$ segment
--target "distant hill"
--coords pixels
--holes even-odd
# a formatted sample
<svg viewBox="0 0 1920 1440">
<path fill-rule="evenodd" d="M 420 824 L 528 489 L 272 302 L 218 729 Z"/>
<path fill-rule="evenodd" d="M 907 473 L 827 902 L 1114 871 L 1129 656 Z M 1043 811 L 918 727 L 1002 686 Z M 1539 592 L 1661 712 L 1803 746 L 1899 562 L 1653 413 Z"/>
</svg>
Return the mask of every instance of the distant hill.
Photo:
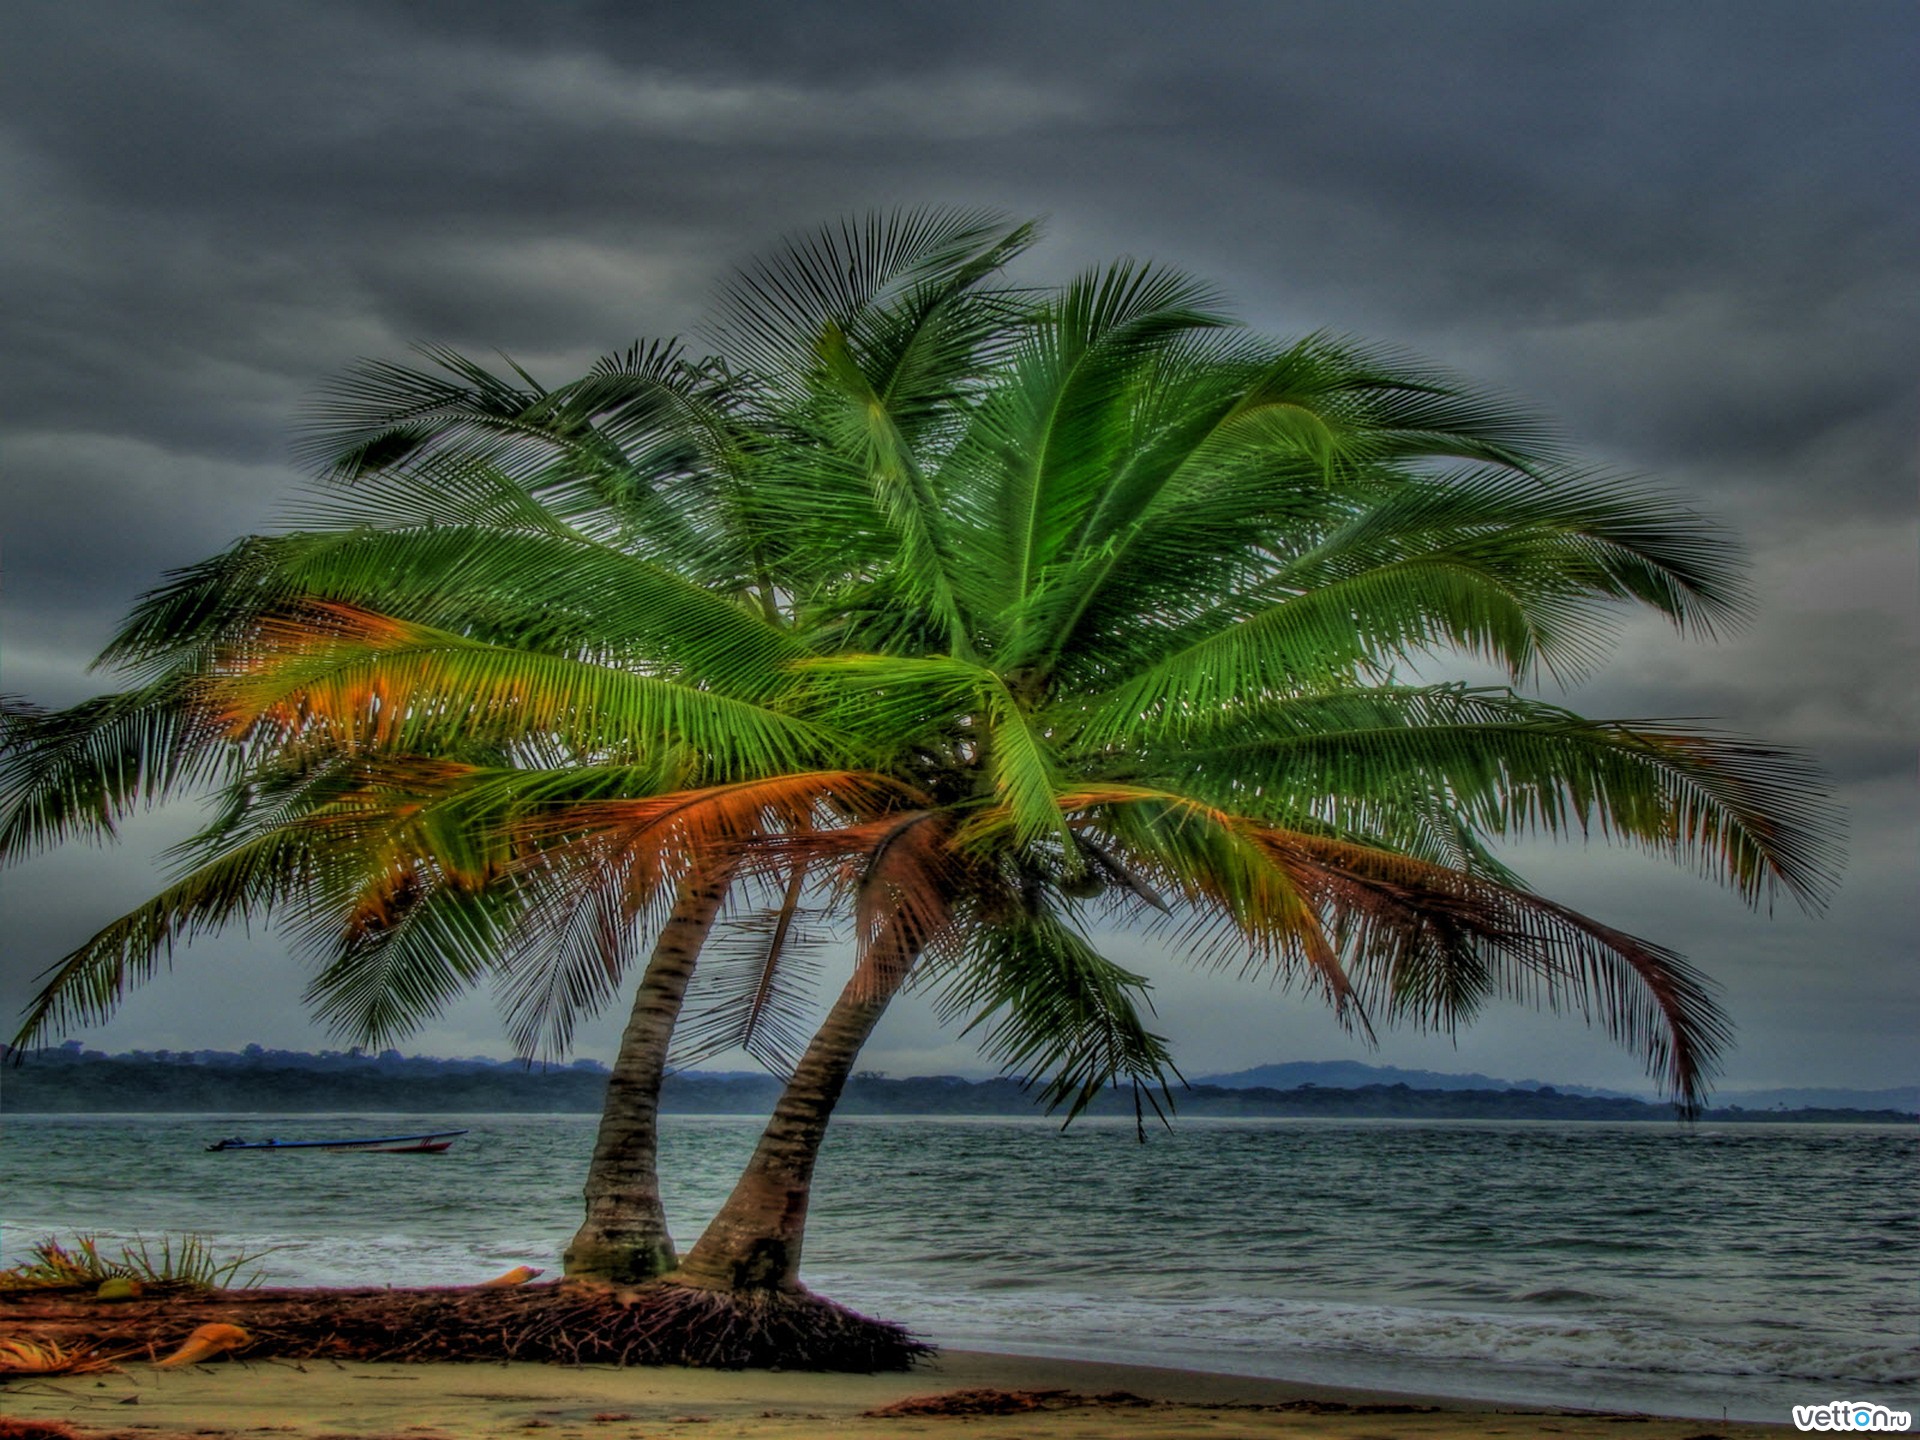
<svg viewBox="0 0 1920 1440">
<path fill-rule="evenodd" d="M 1624 1092 L 1558 1083 L 1552 1085 L 1533 1079 L 1514 1081 L 1473 1073 L 1451 1073 L 1373 1065 L 1352 1061 L 1310 1061 L 1267 1064 L 1235 1072 L 1194 1077 L 1194 1083 L 1233 1089 L 1262 1088 L 1290 1089 L 1302 1086 L 1351 1088 L 1400 1084 L 1422 1090 L 1553 1090 L 1557 1093 L 1606 1098 L 1645 1098 Z"/>
<path fill-rule="evenodd" d="M 1415 1089 L 1443 1091 L 1504 1090 L 1552 1091 L 1559 1094 L 1604 1098 L 1646 1099 L 1647 1095 L 1556 1082 L 1552 1084 L 1532 1079 L 1514 1081 L 1473 1073 L 1451 1073 L 1373 1065 L 1351 1061 L 1314 1061 L 1269 1064 L 1235 1072 L 1194 1077 L 1194 1083 L 1233 1089 L 1258 1088 L 1290 1089 L 1302 1086 L 1357 1088 L 1373 1085 L 1405 1084 Z M 1881 1089 L 1799 1088 L 1720 1091 L 1713 1096 L 1716 1107 L 1759 1110 L 1812 1108 L 1920 1113 L 1920 1085 Z"/>
<path fill-rule="evenodd" d="M 608 1069 L 594 1060 L 552 1068 L 480 1058 L 447 1061 L 385 1053 L 327 1052 L 317 1056 L 294 1052 L 136 1052 L 111 1057 L 71 1045 L 19 1055 L 6 1050 L 0 1077 L 0 1106 L 12 1113 L 164 1112 L 302 1114 L 396 1111 L 454 1113 L 598 1112 L 605 1097 Z M 1288 1086 L 1200 1083 L 1176 1092 L 1172 1101 L 1183 1116 L 1671 1121 L 1673 1107 L 1628 1097 L 1489 1082 L 1472 1088 L 1374 1082 L 1348 1086 L 1310 1082 Z M 895 1078 L 863 1071 L 849 1082 L 842 1104 L 843 1113 L 874 1115 L 1034 1115 L 1040 1113 L 1029 1092 L 1013 1079 L 973 1081 L 954 1076 Z M 765 1074 L 682 1072 L 667 1077 L 662 1102 L 667 1113 L 765 1115 L 777 1096 L 780 1082 Z M 1789 1110 L 1731 1105 L 1708 1112 L 1707 1119 L 1729 1121 L 1776 1120 L 1900 1123 L 1914 1119 L 1889 1106 L 1867 1111 L 1830 1106 Z M 1094 1115 L 1134 1115 L 1130 1093 L 1108 1091 L 1090 1108 Z M 1379 1074 L 1424 1073 L 1356 1068 Z M 1486 1078 L 1442 1076 L 1451 1082 Z"/>
</svg>

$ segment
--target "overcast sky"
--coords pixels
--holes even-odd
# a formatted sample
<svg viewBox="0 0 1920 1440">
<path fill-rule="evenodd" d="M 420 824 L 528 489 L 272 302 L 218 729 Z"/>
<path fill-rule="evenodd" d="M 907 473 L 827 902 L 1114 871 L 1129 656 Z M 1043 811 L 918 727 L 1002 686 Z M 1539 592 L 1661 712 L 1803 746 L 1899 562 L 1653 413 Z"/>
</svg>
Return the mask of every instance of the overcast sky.
<svg viewBox="0 0 1920 1440">
<path fill-rule="evenodd" d="M 1326 328 L 1403 346 L 1528 399 L 1599 465 L 1663 480 L 1735 526 L 1750 547 L 1759 612 L 1746 633 L 1710 647 L 1631 627 L 1612 666 L 1571 701 L 1593 715 L 1704 717 L 1814 752 L 1849 810 L 1851 862 L 1828 914 L 1756 916 L 1704 882 L 1642 858 L 1577 847 L 1521 856 L 1536 885 L 1604 920 L 1684 949 L 1719 979 L 1740 1033 L 1724 1084 L 1892 1085 L 1916 1080 L 1914 415 L 1920 12 L 1897 3 L 1435 3 L 743 5 L 15 3 L 0 69 L 0 414 L 4 414 L 4 690 L 65 704 L 109 685 L 84 667 L 136 593 L 273 519 L 295 481 L 287 441 L 303 396 L 358 357 L 402 358 L 416 341 L 505 353 L 558 382 L 599 353 L 697 324 L 717 276 L 789 231 L 869 208 L 947 202 L 1048 219 L 1028 274 L 1053 280 L 1124 253 L 1164 261 L 1214 281 L 1249 324 L 1281 335 Z M 300 1013 L 302 972 L 270 933 L 198 943 L 86 1042 L 106 1049 L 332 1045 Z M 0 1008 L 14 1016 L 37 972 L 158 885 L 155 851 L 193 816 L 161 813 L 110 852 L 76 849 L 6 873 Z M 1114 952 L 1154 974 L 1161 1018 L 1189 1075 L 1282 1059 L 1369 1058 L 1308 1001 L 1191 973 L 1153 946 L 1121 941 Z M 1573 1021 L 1495 1010 L 1458 1041 L 1389 1034 L 1372 1059 L 1604 1085 L 1639 1083 L 1639 1065 Z M 872 1042 L 869 1064 L 898 1073 L 981 1068 L 921 1007 L 903 1003 Z M 490 1005 L 476 997 L 406 1045 L 427 1054 L 507 1053 Z M 609 1059 L 619 1015 L 586 1030 L 580 1052 Z"/>
</svg>

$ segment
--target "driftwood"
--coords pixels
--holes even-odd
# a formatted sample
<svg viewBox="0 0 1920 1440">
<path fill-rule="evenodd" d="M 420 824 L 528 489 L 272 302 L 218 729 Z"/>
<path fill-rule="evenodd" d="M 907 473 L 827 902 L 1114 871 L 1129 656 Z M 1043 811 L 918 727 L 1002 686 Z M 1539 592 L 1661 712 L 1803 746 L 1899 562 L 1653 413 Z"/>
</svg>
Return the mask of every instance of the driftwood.
<svg viewBox="0 0 1920 1440">
<path fill-rule="evenodd" d="M 805 1293 L 731 1295 L 657 1283 L 617 1292 L 559 1284 L 527 1285 L 509 1289 L 264 1289 L 170 1293 L 117 1302 L 100 1301 L 84 1291 L 0 1290 L 0 1338 L 92 1344 L 104 1350 L 163 1358 L 203 1324 L 237 1324 L 253 1338 L 241 1357 L 373 1361 L 529 1361 L 566 1364 L 681 1365 L 715 1368 L 773 1367 L 858 1372 L 907 1369 L 933 1350 L 902 1328 Z"/>
</svg>

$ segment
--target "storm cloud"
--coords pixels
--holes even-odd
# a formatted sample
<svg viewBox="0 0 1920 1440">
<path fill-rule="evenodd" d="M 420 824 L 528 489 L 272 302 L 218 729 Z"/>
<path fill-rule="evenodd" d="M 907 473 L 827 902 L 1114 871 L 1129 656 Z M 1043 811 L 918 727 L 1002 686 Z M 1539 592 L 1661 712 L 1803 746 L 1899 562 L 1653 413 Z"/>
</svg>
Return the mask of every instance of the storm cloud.
<svg viewBox="0 0 1920 1440">
<path fill-rule="evenodd" d="M 1155 258 L 1213 281 L 1248 324 L 1279 334 L 1325 329 L 1404 347 L 1527 400 L 1556 420 L 1574 451 L 1607 470 L 1656 478 L 1733 527 L 1753 555 L 1754 623 L 1712 648 L 1630 625 L 1615 663 L 1572 692 L 1589 713 L 1702 716 L 1814 752 L 1850 810 L 1852 866 L 1826 917 L 1754 917 L 1689 878 L 1590 850 L 1528 851 L 1527 872 L 1557 895 L 1628 928 L 1682 944 L 1724 983 L 1742 1035 L 1730 1083 L 1888 1084 L 1912 1081 L 1916 536 L 1912 465 L 1920 179 L 1910 105 L 1920 24 L 1907 4 L 1371 3 L 723 6 L 102 3 L 14 5 L 0 87 L 0 382 L 5 439 L 5 690 L 63 704 L 109 684 L 84 668 L 130 600 L 164 573 L 273 522 L 299 479 L 287 456 L 303 398 L 357 357 L 401 357 L 415 341 L 506 353 L 551 380 L 636 337 L 692 332 L 724 268 L 790 231 L 858 210 L 940 202 L 1046 217 L 1048 238 L 1023 264 L 1034 279 L 1056 279 L 1123 253 Z M 200 946 L 89 1041 L 106 1047 L 323 1043 L 299 1012 L 299 977 L 273 936 Z M 52 856 L 6 873 L 3 1008 L 12 1015 L 39 970 L 155 884 L 154 851 L 185 822 L 161 815 L 115 851 Z M 1278 996 L 1263 1004 L 1136 945 L 1190 1071 L 1357 1052 L 1324 1016 Z M 1461 1039 L 1461 1068 L 1621 1082 L 1634 1063 L 1559 1023 L 1499 1014 Z M 882 1069 L 970 1069 L 968 1051 L 910 1007 L 874 1043 Z M 502 1050 L 489 1010 L 476 1000 L 422 1034 L 421 1049 Z M 1389 1038 L 1387 1059 L 1432 1063 L 1445 1042 Z"/>
</svg>

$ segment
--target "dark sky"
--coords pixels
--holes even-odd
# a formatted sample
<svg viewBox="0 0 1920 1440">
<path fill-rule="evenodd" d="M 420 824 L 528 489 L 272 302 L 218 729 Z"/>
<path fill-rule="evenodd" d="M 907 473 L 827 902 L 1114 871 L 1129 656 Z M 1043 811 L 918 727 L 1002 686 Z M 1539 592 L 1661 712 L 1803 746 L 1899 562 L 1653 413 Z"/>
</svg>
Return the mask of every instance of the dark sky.
<svg viewBox="0 0 1920 1440">
<path fill-rule="evenodd" d="M 1686 874 L 1596 847 L 1523 852 L 1530 879 L 1602 919 L 1682 947 L 1719 977 L 1741 1033 L 1727 1085 L 1911 1083 L 1914 1079 L 1916 517 L 1913 475 L 1920 13 L 1902 3 L 1331 3 L 854 5 L 24 3 L 14 0 L 0 72 L 0 366 L 5 435 L 5 690 L 63 704 L 106 685 L 83 668 L 131 599 L 160 576 L 272 521 L 296 480 L 287 445 L 303 396 L 359 356 L 402 357 L 415 341 L 506 352 L 553 381 L 632 338 L 689 331 L 722 270 L 791 230 L 868 208 L 947 202 L 1048 217 L 1030 275 L 1053 280 L 1124 253 L 1175 264 L 1217 283 L 1247 322 L 1277 334 L 1328 328 L 1406 347 L 1534 402 L 1597 464 L 1663 480 L 1737 528 L 1750 548 L 1759 603 L 1752 626 L 1714 647 L 1629 625 L 1614 664 L 1572 697 L 1589 714 L 1701 716 L 1814 751 L 1849 809 L 1851 863 L 1826 916 L 1759 916 Z M 106 1048 L 326 1044 L 299 1013 L 300 973 L 271 934 L 199 944 L 88 1041 Z M 111 852 L 73 850 L 6 874 L 1 1007 L 15 1014 L 31 975 L 156 886 L 155 852 L 193 817 L 163 812 Z M 1307 1001 L 1189 974 L 1148 945 L 1118 946 L 1149 969 L 1189 1074 L 1277 1059 L 1363 1056 Z M 1501 1011 L 1459 1041 L 1389 1036 L 1379 1059 L 1552 1079 L 1630 1082 L 1639 1068 L 1572 1022 Z M 872 1065 L 900 1073 L 977 1065 L 910 1004 L 875 1038 Z M 476 998 L 413 1042 L 428 1053 L 505 1052 L 489 1007 Z M 611 1050 L 612 1021 L 587 1031 L 585 1053 Z"/>
</svg>

